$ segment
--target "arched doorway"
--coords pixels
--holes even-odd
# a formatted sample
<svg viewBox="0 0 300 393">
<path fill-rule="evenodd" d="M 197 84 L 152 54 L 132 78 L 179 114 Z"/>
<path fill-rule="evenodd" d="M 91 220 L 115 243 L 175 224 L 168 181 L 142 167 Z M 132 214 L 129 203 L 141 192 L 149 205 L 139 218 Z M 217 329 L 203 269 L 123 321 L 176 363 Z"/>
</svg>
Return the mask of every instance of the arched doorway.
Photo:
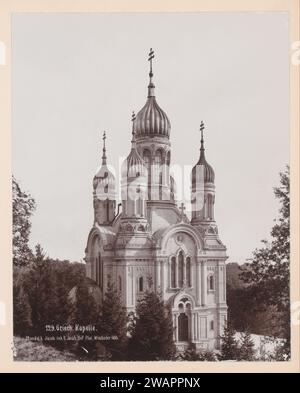
<svg viewBox="0 0 300 393">
<path fill-rule="evenodd" d="M 191 339 L 192 335 L 191 314 L 191 303 L 190 299 L 186 296 L 184 295 L 180 300 L 178 304 L 177 319 L 177 340 L 180 342 L 189 342 Z"/>
<path fill-rule="evenodd" d="M 181 341 L 188 341 L 189 339 L 189 316 L 184 313 L 180 313 L 178 317 L 178 340 Z"/>
</svg>

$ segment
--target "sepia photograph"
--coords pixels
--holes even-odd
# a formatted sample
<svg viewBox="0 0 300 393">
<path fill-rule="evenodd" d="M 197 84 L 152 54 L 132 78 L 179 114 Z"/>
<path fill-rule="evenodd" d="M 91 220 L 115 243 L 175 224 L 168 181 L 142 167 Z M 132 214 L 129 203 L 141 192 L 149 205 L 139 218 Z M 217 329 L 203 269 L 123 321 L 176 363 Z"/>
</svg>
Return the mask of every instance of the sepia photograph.
<svg viewBox="0 0 300 393">
<path fill-rule="evenodd" d="M 12 15 L 12 123 L 13 303 L 14 361 L 238 361 L 290 361 L 290 295 L 289 70 L 288 14 L 284 12 L 138 13 L 19 13 Z"/>
</svg>

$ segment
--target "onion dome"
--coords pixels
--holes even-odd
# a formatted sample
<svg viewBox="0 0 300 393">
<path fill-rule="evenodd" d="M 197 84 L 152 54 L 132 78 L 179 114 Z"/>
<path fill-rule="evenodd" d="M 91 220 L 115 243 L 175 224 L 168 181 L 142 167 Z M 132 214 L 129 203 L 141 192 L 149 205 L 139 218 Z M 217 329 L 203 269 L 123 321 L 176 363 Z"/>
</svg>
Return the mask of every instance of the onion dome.
<svg viewBox="0 0 300 393">
<path fill-rule="evenodd" d="M 152 137 L 157 136 L 161 136 L 169 138 L 171 125 L 169 120 L 165 112 L 161 109 L 156 100 L 154 91 L 155 87 L 153 82 L 152 61 L 154 57 L 154 51 L 150 49 L 149 57 L 150 65 L 150 70 L 149 75 L 150 79 L 148 87 L 148 94 L 147 101 L 143 108 L 139 111 L 136 117 L 135 124 L 136 135 L 136 139 L 142 138 L 146 136 Z"/>
<path fill-rule="evenodd" d="M 107 167 L 106 146 L 105 147 L 106 134 L 104 130 L 103 137 L 103 147 L 102 164 L 100 168 L 94 177 L 93 182 L 93 187 L 95 191 L 101 189 L 104 193 L 111 192 L 115 192 L 115 177 L 111 171 Z"/>
<path fill-rule="evenodd" d="M 143 159 L 138 152 L 136 148 L 135 128 L 135 124 L 136 118 L 134 113 L 133 111 L 132 118 L 132 131 L 131 150 L 128 156 L 124 162 L 123 162 L 121 171 L 122 173 L 122 177 L 125 178 L 132 178 L 145 177 L 146 180 L 146 169 L 145 164 Z"/>
<path fill-rule="evenodd" d="M 205 152 L 203 135 L 204 125 L 203 121 L 201 121 L 200 129 L 201 133 L 201 141 L 200 156 L 198 161 L 196 165 L 193 167 L 192 172 L 192 184 L 195 184 L 196 180 L 196 175 L 198 170 L 203 168 L 204 180 L 205 183 L 214 183 L 215 176 L 213 168 L 207 163 L 205 156 Z"/>
</svg>

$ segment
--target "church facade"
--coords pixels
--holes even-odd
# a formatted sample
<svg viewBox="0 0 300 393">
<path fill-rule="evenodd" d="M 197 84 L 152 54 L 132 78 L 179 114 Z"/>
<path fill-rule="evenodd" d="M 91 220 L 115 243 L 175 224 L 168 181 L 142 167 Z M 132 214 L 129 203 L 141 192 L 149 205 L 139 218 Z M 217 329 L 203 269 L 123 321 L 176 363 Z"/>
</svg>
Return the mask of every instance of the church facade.
<svg viewBox="0 0 300 393">
<path fill-rule="evenodd" d="M 157 291 L 171 308 L 174 330 L 174 339 L 178 349 L 183 350 L 190 343 L 194 343 L 198 349 L 217 349 L 227 316 L 226 293 L 226 248 L 220 240 L 214 215 L 215 193 L 215 176 L 213 168 L 206 162 L 203 134 L 204 126 L 201 121 L 200 158 L 191 171 L 191 218 L 185 214 L 183 204 L 177 205 L 174 179 L 170 173 L 171 155 L 170 132 L 171 127 L 169 119 L 156 100 L 152 68 L 153 50 L 149 54 L 150 66 L 148 93 L 146 104 L 137 114 L 132 116 L 132 129 L 131 150 L 121 169 L 121 203 L 117 205 L 117 188 L 115 176 L 108 168 L 104 133 L 102 164 L 100 169 L 93 179 L 93 193 L 94 223 L 88 236 L 85 259 L 87 276 L 97 284 L 103 299 L 108 282 L 113 282 L 120 293 L 124 305 L 129 312 L 134 311 L 138 300 L 146 290 Z"/>
</svg>

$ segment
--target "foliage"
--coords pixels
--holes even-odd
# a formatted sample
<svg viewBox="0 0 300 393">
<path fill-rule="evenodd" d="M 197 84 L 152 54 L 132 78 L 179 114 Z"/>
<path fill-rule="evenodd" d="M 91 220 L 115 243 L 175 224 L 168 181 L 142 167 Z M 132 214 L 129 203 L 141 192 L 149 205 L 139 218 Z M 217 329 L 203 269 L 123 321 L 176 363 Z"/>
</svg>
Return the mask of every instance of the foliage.
<svg viewBox="0 0 300 393">
<path fill-rule="evenodd" d="M 289 347 L 290 339 L 290 300 L 289 295 L 290 281 L 289 277 L 290 273 L 289 264 L 290 266 L 290 202 L 289 191 L 290 187 L 289 176 L 289 169 L 288 166 L 284 173 L 280 173 L 280 186 L 274 189 L 275 196 L 280 202 L 279 218 L 275 220 L 275 223 L 271 231 L 271 241 L 263 240 L 263 247 L 254 251 L 254 257 L 252 262 L 248 267 L 241 275 L 242 280 L 256 293 L 257 298 L 263 299 L 263 303 L 266 311 L 270 307 L 274 307 L 280 315 L 279 324 L 280 331 L 279 334 L 286 339 L 286 346 Z"/>
<path fill-rule="evenodd" d="M 13 316 L 14 326 L 13 324 L 14 335 L 23 335 L 25 336 L 30 333 L 32 326 L 31 312 L 31 308 L 29 302 L 28 294 L 27 293 L 22 286 L 18 286 L 18 285 L 14 283 L 13 288 Z"/>
<path fill-rule="evenodd" d="M 239 349 L 239 353 L 238 360 L 249 361 L 253 361 L 254 359 L 254 343 L 249 332 L 247 330 L 246 332 L 242 334 L 242 339 L 241 344 Z"/>
<path fill-rule="evenodd" d="M 227 322 L 226 326 L 224 328 L 223 335 L 220 337 L 221 341 L 221 353 L 219 357 L 220 360 L 235 360 L 239 359 L 239 347 L 235 337 L 236 332 L 230 322 Z"/>
<path fill-rule="evenodd" d="M 136 315 L 132 322 L 131 330 L 131 336 L 129 344 L 129 357 L 133 360 L 169 360 L 173 359 L 176 351 L 173 339 L 173 325 L 170 311 L 158 294 L 151 292 L 147 292 L 139 299 L 136 310 Z"/>
<path fill-rule="evenodd" d="M 190 344 L 186 349 L 183 354 L 180 354 L 179 359 L 185 361 L 216 361 L 217 359 L 216 355 L 212 352 L 207 350 L 197 351 L 196 348 L 195 344 Z"/>
<path fill-rule="evenodd" d="M 43 361 L 77 361 L 75 355 L 67 351 L 61 351 L 45 345 L 41 342 L 35 342 L 16 336 L 14 338 L 14 345 L 13 349 L 15 361 L 25 361 L 29 362 L 38 361 L 42 362 Z"/>
<path fill-rule="evenodd" d="M 75 301 L 69 302 L 70 316 L 69 322 L 70 322 L 72 326 L 78 325 L 79 326 L 87 326 L 89 325 L 97 327 L 99 315 L 99 309 L 97 304 L 94 298 L 89 291 L 89 287 L 86 280 L 82 279 L 80 283 L 77 285 L 76 290 Z M 94 339 L 95 331 L 88 331 L 83 333 L 83 339 L 79 341 L 76 341 L 74 346 L 76 354 L 79 356 L 79 360 L 96 360 L 98 356 L 97 355 L 97 344 Z"/>
<path fill-rule="evenodd" d="M 12 181 L 12 207 L 13 225 L 12 232 L 13 260 L 13 266 L 26 266 L 31 263 L 32 257 L 32 252 L 29 246 L 29 238 L 31 229 L 31 225 L 30 218 L 33 213 L 35 209 L 35 202 L 33 198 L 27 193 L 21 190 L 21 189 L 15 178 L 13 176 Z"/>
<path fill-rule="evenodd" d="M 123 307 L 121 298 L 119 293 L 111 282 L 109 281 L 101 309 L 101 315 L 99 323 L 99 330 L 102 336 L 110 337 L 110 340 L 105 341 L 104 343 L 107 354 L 111 360 L 124 360 L 127 338 L 127 322 L 128 320 L 125 307 Z"/>
</svg>

